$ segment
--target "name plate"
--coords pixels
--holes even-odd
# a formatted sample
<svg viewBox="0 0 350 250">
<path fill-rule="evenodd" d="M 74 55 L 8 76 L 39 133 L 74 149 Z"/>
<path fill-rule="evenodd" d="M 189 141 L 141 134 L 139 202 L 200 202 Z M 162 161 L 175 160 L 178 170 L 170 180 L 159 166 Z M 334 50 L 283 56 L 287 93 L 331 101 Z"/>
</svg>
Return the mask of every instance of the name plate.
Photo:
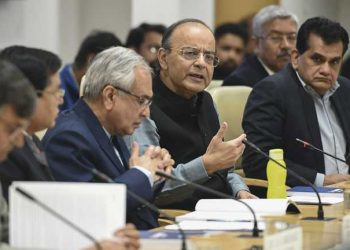
<svg viewBox="0 0 350 250">
<path fill-rule="evenodd" d="M 343 217 L 342 226 L 342 244 L 348 246 L 350 246 L 350 236 L 350 214 Z"/>
<path fill-rule="evenodd" d="M 273 234 L 264 236 L 264 250 L 302 250 L 302 229 L 299 225 L 294 227 L 290 228 Z"/>
</svg>

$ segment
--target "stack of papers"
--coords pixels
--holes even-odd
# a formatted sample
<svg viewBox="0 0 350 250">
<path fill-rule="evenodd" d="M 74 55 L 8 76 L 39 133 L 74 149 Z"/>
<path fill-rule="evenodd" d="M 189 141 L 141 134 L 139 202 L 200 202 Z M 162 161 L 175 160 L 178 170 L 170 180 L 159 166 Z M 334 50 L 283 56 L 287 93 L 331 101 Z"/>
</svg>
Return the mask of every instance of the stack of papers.
<svg viewBox="0 0 350 250">
<path fill-rule="evenodd" d="M 251 230 L 253 226 L 252 219 L 253 221 L 253 215 L 247 207 L 238 201 L 230 199 L 202 199 L 196 204 L 195 211 L 187 214 L 176 217 L 176 221 L 180 222 L 180 226 L 187 230 Z M 284 215 L 287 213 L 300 213 L 299 209 L 289 199 L 243 199 L 242 201 L 248 204 L 254 211 L 258 220 L 262 218 L 262 216 Z M 264 223 L 259 223 L 259 229 L 264 229 Z M 165 227 L 168 229 L 175 229 L 176 225 Z"/>
<path fill-rule="evenodd" d="M 317 194 L 313 191 L 311 187 L 305 186 L 297 186 L 287 190 L 288 197 L 290 195 L 290 199 L 300 204 L 318 204 Z M 319 193 L 321 200 L 322 204 L 327 205 L 339 203 L 343 201 L 343 190 L 338 188 L 322 187 L 317 187 L 316 189 Z"/>
</svg>

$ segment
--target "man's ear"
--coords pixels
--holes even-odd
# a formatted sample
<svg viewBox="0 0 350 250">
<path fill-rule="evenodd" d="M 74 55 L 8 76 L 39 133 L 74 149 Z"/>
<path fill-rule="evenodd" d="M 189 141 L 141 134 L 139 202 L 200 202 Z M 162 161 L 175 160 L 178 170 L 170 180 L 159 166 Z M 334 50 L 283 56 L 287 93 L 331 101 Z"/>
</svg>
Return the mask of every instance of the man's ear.
<svg viewBox="0 0 350 250">
<path fill-rule="evenodd" d="M 166 70 L 168 68 L 168 64 L 167 59 L 168 54 L 167 54 L 165 49 L 164 48 L 160 48 L 158 51 L 157 55 L 159 63 L 161 69 Z"/>
<path fill-rule="evenodd" d="M 110 111 L 113 107 L 115 102 L 118 97 L 115 93 L 115 89 L 110 85 L 108 85 L 104 87 L 102 91 L 102 95 L 103 105 L 105 106 L 106 110 Z"/>
<path fill-rule="evenodd" d="M 292 49 L 291 54 L 291 62 L 294 69 L 297 70 L 298 68 L 298 64 L 299 54 L 297 50 L 298 49 L 293 48 L 295 49 Z"/>
</svg>

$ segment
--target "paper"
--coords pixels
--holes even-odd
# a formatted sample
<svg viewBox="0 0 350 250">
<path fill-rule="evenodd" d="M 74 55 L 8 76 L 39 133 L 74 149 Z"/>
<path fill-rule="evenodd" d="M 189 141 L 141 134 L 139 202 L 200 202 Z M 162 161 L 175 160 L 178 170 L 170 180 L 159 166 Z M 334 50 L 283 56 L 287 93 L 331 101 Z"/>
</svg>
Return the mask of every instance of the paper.
<svg viewBox="0 0 350 250">
<path fill-rule="evenodd" d="M 297 203 L 304 204 L 318 204 L 318 200 L 317 197 L 311 196 L 293 196 L 288 198 L 290 199 Z M 343 202 L 344 198 L 342 197 L 321 197 L 321 200 L 322 204 L 327 205 L 335 204 Z"/>
<path fill-rule="evenodd" d="M 111 237 L 116 229 L 125 226 L 126 210 L 126 185 L 118 184 L 90 183 L 70 183 L 48 182 L 14 182 L 10 189 L 10 242 L 11 246 L 20 248 L 47 249 L 80 249 L 93 243 L 89 240 L 30 200 L 15 191 L 14 187 L 18 186 L 22 189 L 30 194 L 91 235 L 96 239 L 99 239 Z"/>
<path fill-rule="evenodd" d="M 252 230 L 253 228 L 253 222 L 227 222 L 205 221 L 183 221 L 179 223 L 179 224 L 182 230 L 234 230 L 232 231 L 241 230 Z M 169 225 L 165 227 L 165 229 L 170 230 L 178 230 L 178 226 L 175 224 L 171 225 Z M 258 222 L 258 226 L 259 230 L 264 230 L 265 228 L 265 223 L 263 222 Z"/>
</svg>

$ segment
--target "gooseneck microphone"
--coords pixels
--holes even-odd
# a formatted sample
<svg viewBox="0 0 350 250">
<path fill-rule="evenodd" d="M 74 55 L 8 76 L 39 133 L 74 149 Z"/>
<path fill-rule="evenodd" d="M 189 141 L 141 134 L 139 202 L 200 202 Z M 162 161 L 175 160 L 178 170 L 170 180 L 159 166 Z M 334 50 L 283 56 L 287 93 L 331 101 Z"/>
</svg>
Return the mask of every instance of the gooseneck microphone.
<svg viewBox="0 0 350 250">
<path fill-rule="evenodd" d="M 184 232 L 180 226 L 175 220 L 175 218 L 166 213 L 167 212 L 162 211 L 157 207 L 143 198 L 131 191 L 127 189 L 127 194 L 140 203 L 144 205 L 154 212 L 160 214 L 165 218 L 171 220 L 175 222 L 178 228 L 178 230 L 181 236 L 182 242 L 182 250 L 186 250 L 187 249 L 186 244 L 186 236 Z M 82 167 L 87 170 L 88 170 L 94 175 L 105 182 L 110 183 L 116 183 L 115 181 L 105 174 L 95 168 L 90 168 L 83 166 Z"/>
<path fill-rule="evenodd" d="M 18 187 L 15 187 L 15 190 L 22 195 L 31 201 L 39 206 L 53 216 L 75 230 L 88 239 L 93 243 L 98 250 L 102 250 L 101 246 L 95 238 L 66 218 L 61 215 L 57 212 L 36 198 L 31 194 L 26 191 L 22 188 Z"/>
<path fill-rule="evenodd" d="M 346 161 L 338 157 L 336 157 L 336 156 L 326 152 L 316 147 L 310 143 L 302 140 L 298 138 L 296 138 L 296 141 L 302 144 L 303 144 L 304 148 L 306 148 L 312 150 L 317 151 L 323 154 L 335 159 L 344 163 L 349 164 Z"/>
<path fill-rule="evenodd" d="M 230 199 L 235 200 L 241 203 L 249 209 L 253 216 L 254 220 L 253 225 L 252 236 L 255 237 L 259 237 L 259 231 L 256 216 L 254 210 L 246 203 L 238 199 L 236 199 L 231 196 L 213 189 L 198 184 L 194 182 L 191 182 L 187 180 L 180 178 L 177 177 L 173 175 L 169 175 L 161 171 L 156 171 L 157 175 L 168 179 L 175 180 L 188 185 L 192 187 L 194 187 L 201 190 L 202 191 L 209 193 L 222 198 Z"/>
<path fill-rule="evenodd" d="M 287 170 L 292 176 L 296 178 L 300 181 L 308 186 L 310 186 L 312 189 L 316 194 L 318 199 L 318 203 L 317 220 L 324 220 L 324 213 L 322 204 L 321 199 L 319 193 L 316 188 L 315 185 L 303 177 L 301 176 L 291 169 L 287 169 L 287 168 L 264 152 L 258 147 L 247 139 L 246 138 L 241 142 L 255 150 L 257 152 L 262 155 L 266 158 L 272 161 L 282 168 Z"/>
</svg>

